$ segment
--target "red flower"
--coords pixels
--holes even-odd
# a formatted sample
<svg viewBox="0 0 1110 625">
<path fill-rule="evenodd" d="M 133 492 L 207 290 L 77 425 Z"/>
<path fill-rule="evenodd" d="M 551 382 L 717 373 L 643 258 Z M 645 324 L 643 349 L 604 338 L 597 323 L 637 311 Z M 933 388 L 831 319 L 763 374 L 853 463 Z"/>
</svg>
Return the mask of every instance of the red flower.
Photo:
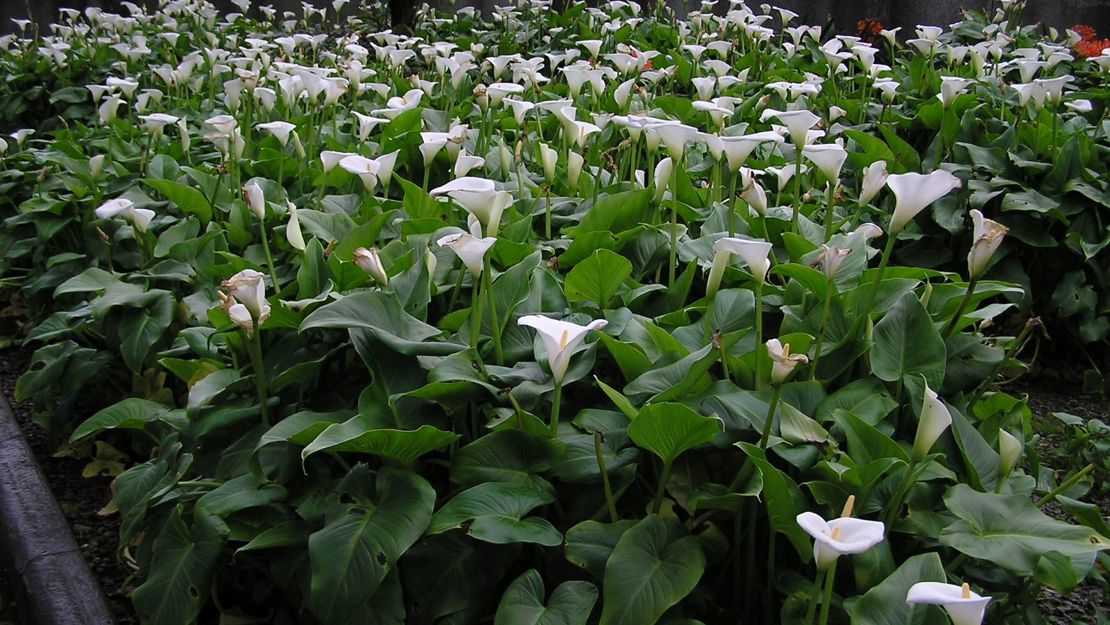
<svg viewBox="0 0 1110 625">
<path fill-rule="evenodd" d="M 1075 51 L 1081 56 L 1085 58 L 1093 58 L 1101 55 L 1103 50 L 1110 47 L 1110 39 L 1097 40 L 1097 39 L 1080 41 L 1075 47 Z"/>
<path fill-rule="evenodd" d="M 1095 40 L 1097 36 L 1095 29 L 1088 25 L 1077 25 L 1072 27 L 1072 30 L 1081 36 L 1081 41 L 1085 42 Z"/>
</svg>

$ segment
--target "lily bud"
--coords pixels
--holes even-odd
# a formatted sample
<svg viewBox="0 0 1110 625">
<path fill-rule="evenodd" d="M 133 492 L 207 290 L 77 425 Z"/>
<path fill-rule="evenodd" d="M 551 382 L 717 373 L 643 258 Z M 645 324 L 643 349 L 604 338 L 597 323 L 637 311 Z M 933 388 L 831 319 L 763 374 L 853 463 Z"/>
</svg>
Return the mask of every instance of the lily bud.
<svg viewBox="0 0 1110 625">
<path fill-rule="evenodd" d="M 968 267 L 970 278 L 975 279 L 981 276 L 994 253 L 1001 244 L 1009 229 L 998 222 L 985 218 L 979 210 L 972 209 L 970 213 L 974 224 L 973 233 L 974 240 L 968 255 Z"/>
<path fill-rule="evenodd" d="M 540 157 L 545 178 L 549 185 L 555 178 L 558 155 L 556 151 L 545 144 L 540 143 L 539 146 Z"/>
<path fill-rule="evenodd" d="M 951 426 L 952 416 L 948 409 L 933 390 L 926 384 L 920 418 L 915 438 L 912 457 L 915 462 L 920 461 L 925 458 L 929 451 L 944 431 Z"/>
<path fill-rule="evenodd" d="M 291 247 L 303 252 L 306 248 L 306 246 L 300 226 L 296 206 L 291 202 L 287 202 L 289 216 L 289 220 L 286 226 L 286 237 Z"/>
<path fill-rule="evenodd" d="M 260 319 L 263 311 L 269 308 L 266 299 L 265 293 L 264 274 L 251 269 L 244 269 L 223 282 L 220 286 L 239 302 L 247 308 L 253 318 Z"/>
<path fill-rule="evenodd" d="M 384 287 L 388 285 L 389 280 L 388 275 L 380 259 L 379 253 L 376 248 L 371 248 L 359 247 L 354 252 L 353 261 L 379 284 Z"/>
<path fill-rule="evenodd" d="M 90 176 L 95 180 L 99 177 L 103 169 L 106 156 L 101 154 L 90 158 L 89 163 Z"/>
<path fill-rule="evenodd" d="M 252 212 L 260 221 L 264 221 L 266 205 L 263 190 L 257 183 L 252 182 L 242 188 L 243 194 L 243 198 Z"/>
<path fill-rule="evenodd" d="M 887 162 L 883 160 L 877 160 L 865 169 L 859 199 L 860 205 L 867 204 L 879 194 L 888 177 Z"/>
<path fill-rule="evenodd" d="M 567 178 L 569 187 L 573 191 L 577 191 L 580 177 L 585 162 L 583 157 L 575 151 L 568 152 L 567 167 Z"/>
<path fill-rule="evenodd" d="M 808 363 L 808 357 L 802 354 L 790 354 L 790 344 L 783 344 L 777 339 L 771 339 L 766 342 L 768 353 L 772 360 L 771 382 L 775 385 L 781 385 L 788 379 L 798 365 Z"/>
<path fill-rule="evenodd" d="M 998 445 L 999 445 L 1000 465 L 999 478 L 1003 479 L 1011 474 L 1021 457 L 1023 448 L 1022 441 L 1017 438 L 1004 429 L 1000 429 Z"/>
<path fill-rule="evenodd" d="M 834 278 L 837 271 L 842 263 L 850 254 L 852 250 L 849 248 L 831 247 L 826 244 L 821 246 L 821 251 L 817 260 L 826 276 L 830 279 Z"/>
<path fill-rule="evenodd" d="M 665 157 L 655 166 L 654 179 L 655 189 L 653 201 L 658 202 L 663 199 L 664 193 L 669 185 L 673 170 L 674 162 L 670 157 Z"/>
</svg>

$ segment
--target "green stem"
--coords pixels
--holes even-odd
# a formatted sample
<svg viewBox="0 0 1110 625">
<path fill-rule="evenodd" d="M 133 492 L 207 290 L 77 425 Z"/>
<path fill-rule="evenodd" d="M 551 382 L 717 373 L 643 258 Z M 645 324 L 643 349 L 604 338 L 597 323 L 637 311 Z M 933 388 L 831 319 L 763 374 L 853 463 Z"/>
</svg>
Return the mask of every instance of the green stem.
<svg viewBox="0 0 1110 625">
<path fill-rule="evenodd" d="M 816 615 L 817 607 L 821 595 L 820 591 L 823 580 L 822 571 L 817 570 L 815 577 L 812 591 L 810 594 L 810 599 L 805 618 L 804 625 L 812 625 L 814 619 Z"/>
<path fill-rule="evenodd" d="M 545 193 L 545 239 L 549 241 L 552 239 L 551 201 L 550 190 L 550 184 L 546 184 L 544 189 Z"/>
<path fill-rule="evenodd" d="M 480 296 L 480 290 L 481 280 L 477 277 L 473 278 L 471 301 L 471 312 L 470 319 L 471 323 L 470 342 L 470 348 L 477 350 L 481 330 L 482 308 L 482 300 Z"/>
<path fill-rule="evenodd" d="M 861 330 L 865 320 L 869 317 L 880 287 L 883 276 L 888 265 L 896 238 L 896 234 L 888 234 L 888 239 L 882 254 L 880 264 L 867 299 L 865 307 L 859 312 L 851 330 L 847 335 L 854 337 L 857 332 Z"/>
<path fill-rule="evenodd" d="M 727 203 L 728 209 L 728 236 L 731 237 L 735 236 L 736 224 L 736 189 L 738 180 L 740 176 L 739 172 L 732 172 L 730 175 L 730 181 L 729 194 Z"/>
<path fill-rule="evenodd" d="M 983 382 L 976 390 L 968 404 L 969 410 L 974 408 L 990 384 L 995 378 L 1006 363 L 1015 357 L 1017 353 L 1025 343 L 1032 329 L 1036 325 L 1031 318 L 1026 323 L 1021 332 L 1008 346 L 1004 358 L 994 366 L 990 375 L 985 378 Z"/>
<path fill-rule="evenodd" d="M 884 522 L 887 534 L 891 531 L 892 525 L 896 521 L 898 513 L 906 495 L 913 484 L 913 475 L 917 462 L 912 459 L 907 465 L 906 470 L 900 483 L 895 492 L 895 494 L 891 501 L 891 505 L 886 512 Z"/>
<path fill-rule="evenodd" d="M 831 301 L 833 294 L 834 282 L 832 277 L 828 277 L 827 282 L 826 297 L 824 302 L 819 333 L 817 338 L 813 362 L 811 369 L 811 379 L 816 379 L 818 365 L 820 361 L 830 310 Z"/>
<path fill-rule="evenodd" d="M 260 221 L 260 232 L 264 253 L 266 258 L 270 276 L 272 281 L 275 292 L 280 291 L 280 285 L 276 275 L 275 267 L 268 241 L 268 233 L 266 229 L 264 221 Z"/>
<path fill-rule="evenodd" d="M 557 438 L 558 433 L 560 406 L 561 408 L 562 385 L 562 381 L 557 381 L 555 385 L 550 418 L 550 429 L 552 438 Z"/>
<path fill-rule="evenodd" d="M 755 390 L 760 390 L 762 385 L 761 368 L 760 348 L 763 344 L 762 294 L 763 286 L 763 282 L 761 281 L 756 283 L 755 294 L 755 330 L 756 334 L 755 353 L 755 380 L 754 382 Z"/>
<path fill-rule="evenodd" d="M 791 230 L 794 234 L 799 234 L 799 216 L 801 208 L 801 178 L 802 156 L 802 148 L 796 147 L 795 169 L 794 174 L 795 189 L 793 207 Z"/>
<path fill-rule="evenodd" d="M 824 596 L 821 609 L 820 625 L 827 625 L 831 604 L 833 589 L 835 581 L 835 573 L 838 561 L 834 560 L 833 564 L 831 565 L 826 574 Z"/>
<path fill-rule="evenodd" d="M 1092 472 L 1097 466 L 1092 462 L 1075 474 L 1063 482 L 1035 503 L 1036 507 L 1042 507 L 1062 492 L 1072 486 L 1085 476 Z"/>
<path fill-rule="evenodd" d="M 833 232 L 833 228 L 835 220 L 835 208 L 834 204 L 835 190 L 835 181 L 829 180 L 827 187 L 826 195 L 825 236 L 824 238 L 827 243 L 831 239 Z"/>
<path fill-rule="evenodd" d="M 250 334 L 248 345 L 248 349 L 252 364 L 259 403 L 260 416 L 263 424 L 269 427 L 270 423 L 268 412 L 268 397 L 266 372 L 261 344 L 261 333 L 258 322 L 254 319 L 254 330 Z"/>
<path fill-rule="evenodd" d="M 663 468 L 657 490 L 652 503 L 652 513 L 658 514 L 661 508 L 667 482 L 668 483 L 672 467 L 672 461 L 664 461 Z"/>
<path fill-rule="evenodd" d="M 782 385 L 774 385 L 773 392 L 759 445 L 760 449 L 766 449 L 768 443 L 774 420 L 775 412 L 780 398 Z"/>
<path fill-rule="evenodd" d="M 603 434 L 599 431 L 595 431 L 594 436 L 594 446 L 597 463 L 602 479 L 603 489 L 610 517 L 611 522 L 615 523 L 619 520 L 614 497 L 606 467 L 602 446 Z"/>
<path fill-rule="evenodd" d="M 972 277 L 968 284 L 963 297 L 957 309 L 942 333 L 943 340 L 947 341 L 951 336 L 955 330 L 974 293 L 978 278 Z"/>
<path fill-rule="evenodd" d="M 668 269 L 668 288 L 673 287 L 676 277 L 677 251 L 677 203 L 678 173 L 681 163 L 681 159 L 673 165 L 670 187 L 671 195 L 671 220 L 670 247 Z"/>
<path fill-rule="evenodd" d="M 186 488 L 217 488 L 223 485 L 222 482 L 206 480 L 186 480 L 177 482 L 178 486 Z"/>
<path fill-rule="evenodd" d="M 498 366 L 502 366 L 504 362 L 501 340 L 501 330 L 498 318 L 497 307 L 493 289 L 492 270 L 491 263 L 488 256 L 484 259 L 483 280 L 484 283 L 483 288 L 488 299 L 487 303 L 489 310 L 491 329 L 491 334 L 494 346 L 496 362 Z"/>
</svg>

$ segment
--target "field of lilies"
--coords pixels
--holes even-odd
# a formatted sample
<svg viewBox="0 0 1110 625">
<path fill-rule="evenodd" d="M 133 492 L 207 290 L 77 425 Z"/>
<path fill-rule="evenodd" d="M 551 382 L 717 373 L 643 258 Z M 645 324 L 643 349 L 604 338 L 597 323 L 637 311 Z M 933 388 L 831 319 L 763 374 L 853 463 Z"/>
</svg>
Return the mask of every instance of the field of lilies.
<svg viewBox="0 0 1110 625">
<path fill-rule="evenodd" d="M 1022 372 L 1047 335 L 1082 364 L 1090 389 L 1105 385 L 1110 325 L 1110 49 L 1095 50 L 1094 33 L 1022 25 L 1020 1 L 943 28 L 833 34 L 784 9 L 708 2 L 682 20 L 663 7 L 614 0 L 596 8 L 529 0 L 493 12 L 421 10 L 411 34 L 383 30 L 381 6 L 281 13 L 240 0 L 244 14 L 221 15 L 201 0 L 165 0 L 155 13 L 126 2 L 130 15 L 65 10 L 55 27 L 0 38 L 0 206 L 0 284 L 35 355 L 15 390 L 61 449 L 88 459 L 87 473 L 116 475 L 107 514 L 120 516 L 118 559 L 138 580 L 131 599 L 143 624 L 233 623 L 583 625 L 736 624 L 966 625 L 1045 622 L 1036 604 L 1042 590 L 1108 585 L 1108 511 L 1083 500 L 1110 475 L 1110 428 L 1098 420 L 1069 424 L 1090 433 L 1070 465 L 1042 461 L 1027 401 L 994 385 Z"/>
</svg>

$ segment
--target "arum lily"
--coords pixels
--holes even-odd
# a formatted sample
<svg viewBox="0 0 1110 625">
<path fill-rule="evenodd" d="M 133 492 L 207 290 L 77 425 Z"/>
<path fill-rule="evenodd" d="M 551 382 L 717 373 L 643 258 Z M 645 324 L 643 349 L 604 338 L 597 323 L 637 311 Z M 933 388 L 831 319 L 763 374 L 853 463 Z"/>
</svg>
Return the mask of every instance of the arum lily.
<svg viewBox="0 0 1110 625">
<path fill-rule="evenodd" d="M 573 192 L 577 191 L 582 170 L 585 163 L 584 157 L 576 152 L 570 151 L 567 156 L 567 180 L 569 188 Z"/>
<path fill-rule="evenodd" d="M 140 115 L 139 119 L 143 121 L 144 128 L 150 131 L 155 138 L 161 137 L 164 131 L 165 126 L 178 123 L 179 118 L 175 116 L 159 113 L 147 115 Z"/>
<path fill-rule="evenodd" d="M 864 173 L 861 190 L 859 196 L 859 202 L 860 206 L 870 203 L 878 194 L 886 182 L 888 177 L 887 164 L 886 160 L 878 160 L 865 168 Z"/>
<path fill-rule="evenodd" d="M 961 586 L 938 582 L 919 582 L 910 587 L 905 601 L 910 604 L 925 604 L 942 606 L 948 614 L 954 625 L 981 625 L 985 614 L 986 607 L 992 598 L 982 596 L 970 590 L 969 584 L 965 583 Z"/>
<path fill-rule="evenodd" d="M 499 222 L 504 210 L 514 201 L 510 193 L 502 191 L 496 191 L 495 184 L 492 180 L 474 177 L 462 177 L 432 190 L 429 194 L 433 197 L 446 195 L 456 201 L 479 220 L 488 236 L 496 236 L 499 229 Z"/>
<path fill-rule="evenodd" d="M 294 133 L 296 126 L 290 123 L 282 121 L 276 121 L 272 122 L 264 123 L 254 126 L 258 129 L 265 130 L 276 138 L 283 149 L 288 143 L 291 133 Z"/>
<path fill-rule="evenodd" d="M 817 575 L 804 623 L 811 625 L 815 615 L 822 575 L 824 576 L 824 599 L 822 603 L 821 625 L 827 625 L 835 579 L 836 565 L 840 555 L 854 555 L 866 552 L 884 539 L 885 529 L 884 523 L 851 518 L 856 496 L 850 495 L 846 501 L 840 518 L 827 521 L 815 513 L 803 512 L 796 517 L 796 521 L 803 530 L 814 538 L 814 558 L 816 563 Z"/>
<path fill-rule="evenodd" d="M 481 276 L 485 255 L 498 240 L 494 237 L 479 238 L 467 233 L 457 233 L 442 237 L 436 241 L 438 246 L 450 248 L 460 259 L 475 278 Z"/>
<path fill-rule="evenodd" d="M 266 203 L 262 188 L 256 182 L 252 182 L 243 187 L 243 197 L 246 204 L 259 221 L 265 221 Z"/>
<path fill-rule="evenodd" d="M 991 258 L 1001 244 L 1008 230 L 1006 226 L 992 220 L 985 218 L 979 210 L 974 209 L 970 211 L 973 222 L 973 243 L 968 255 L 968 267 L 970 278 L 974 280 L 978 279 L 985 270 Z"/>
<path fill-rule="evenodd" d="M 1000 462 L 998 485 L 996 489 L 1000 491 L 1003 481 L 1011 475 L 1021 457 L 1023 449 L 1023 442 L 1006 430 L 1000 428 L 998 442 Z"/>
<path fill-rule="evenodd" d="M 913 459 L 917 461 L 923 460 L 937 440 L 952 423 L 952 417 L 948 409 L 935 392 L 926 384 L 924 388 L 924 394 L 920 417 L 913 447 Z"/>
<path fill-rule="evenodd" d="M 746 239 L 723 237 L 714 243 L 715 256 L 707 287 L 707 291 L 714 294 L 719 286 L 721 276 L 731 255 L 737 255 L 746 263 L 757 284 L 762 285 L 771 266 L 769 255 L 773 246 L 769 242 Z"/>
<path fill-rule="evenodd" d="M 382 287 L 387 287 L 389 283 L 389 277 L 381 261 L 377 248 L 371 248 L 359 247 L 355 249 L 353 256 L 353 261 L 358 267 L 362 269 Z"/>
<path fill-rule="evenodd" d="M 662 200 L 665 192 L 669 186 L 674 166 L 674 162 L 670 157 L 666 157 L 657 162 L 654 172 L 654 182 L 655 188 L 653 201 L 657 203 Z"/>
<path fill-rule="evenodd" d="M 608 322 L 603 319 L 595 320 L 584 326 L 539 315 L 526 315 L 519 318 L 518 325 L 534 328 L 543 342 L 546 352 L 548 364 L 555 382 L 554 396 L 550 422 L 552 437 L 557 435 L 559 419 L 559 410 L 563 381 L 572 356 L 576 348 L 585 338 L 589 331 L 605 327 Z"/>
<path fill-rule="evenodd" d="M 925 208 L 951 191 L 962 186 L 960 179 L 945 170 L 937 170 L 929 174 L 910 173 L 889 175 L 885 183 L 896 197 L 895 209 L 888 229 L 890 236 L 895 237 L 904 227 L 910 221 Z"/>
<path fill-rule="evenodd" d="M 814 557 L 819 571 L 827 571 L 841 555 L 855 555 L 865 552 L 884 540 L 885 527 L 882 522 L 854 518 L 847 516 L 827 521 L 813 512 L 803 512 L 797 516 L 796 521 L 801 528 L 814 538 Z"/>
<path fill-rule="evenodd" d="M 790 354 L 790 344 L 783 344 L 777 339 L 771 339 L 766 342 L 767 351 L 772 361 L 771 383 L 778 386 L 786 382 L 798 366 L 809 362 L 808 357 L 803 354 Z"/>
<path fill-rule="evenodd" d="M 122 217 L 131 222 L 134 228 L 141 233 L 147 231 L 156 212 L 149 209 L 134 208 L 134 201 L 124 198 L 117 198 L 106 202 L 95 210 L 96 216 L 101 219 L 107 219 L 118 216 Z"/>
<path fill-rule="evenodd" d="M 821 121 L 820 117 L 807 110 L 783 111 L 768 109 L 761 113 L 760 121 L 764 122 L 773 117 L 777 118 L 786 128 L 791 139 L 799 150 L 805 146 L 809 131 Z"/>
<path fill-rule="evenodd" d="M 260 415 L 264 425 L 269 425 L 268 408 L 267 375 L 262 353 L 260 328 L 269 316 L 271 308 L 266 299 L 263 273 L 250 269 L 244 269 L 223 282 L 220 287 L 230 296 L 225 300 L 228 315 L 238 327 L 251 336 L 248 346 L 253 368 L 260 409 Z"/>
<path fill-rule="evenodd" d="M 969 79 L 954 77 L 942 76 L 941 92 L 937 96 L 945 109 L 949 108 L 959 94 L 960 95 L 974 81 Z"/>
<path fill-rule="evenodd" d="M 291 247 L 301 252 L 305 251 L 306 247 L 305 241 L 301 230 L 296 206 L 291 202 L 287 202 L 289 218 L 286 228 L 286 237 Z"/>
</svg>

